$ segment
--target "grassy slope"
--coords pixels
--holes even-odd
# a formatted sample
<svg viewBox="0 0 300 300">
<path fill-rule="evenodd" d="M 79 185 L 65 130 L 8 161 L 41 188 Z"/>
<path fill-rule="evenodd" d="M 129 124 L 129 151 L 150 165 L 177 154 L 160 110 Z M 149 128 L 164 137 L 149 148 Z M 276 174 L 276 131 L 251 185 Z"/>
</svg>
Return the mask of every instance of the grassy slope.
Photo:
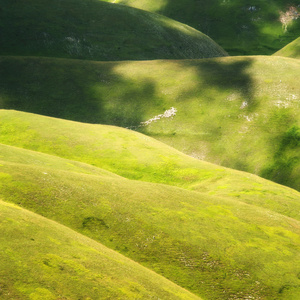
<svg viewBox="0 0 300 300">
<path fill-rule="evenodd" d="M 159 0 L 155 1 L 143 0 L 110 0 L 108 1 L 120 3 L 150 11 L 159 13 L 189 25 L 207 34 L 220 44 L 225 49 L 232 55 L 244 55 L 271 54 L 278 50 L 299 36 L 300 28 L 300 21 L 298 20 L 288 27 L 288 31 L 285 33 L 279 20 L 279 15 L 280 11 L 286 11 L 290 5 L 296 6 L 300 4 L 299 0 L 293 0 L 288 2 L 284 0 L 272 0 L 268 1 L 260 0 L 249 1 L 241 0 L 213 0 L 209 1 L 203 0 L 196 1 L 192 0 Z"/>
<path fill-rule="evenodd" d="M 237 297 L 256 299 L 296 299 L 300 292 L 299 265 L 300 235 L 300 222 L 269 210 L 243 203 L 237 200 L 205 195 L 165 185 L 134 181 L 99 171 L 99 175 L 87 173 L 88 165 L 74 171 L 65 169 L 71 165 L 78 165 L 78 163 L 37 153 L 34 161 L 35 152 L 7 146 L 1 146 L 0 172 L 1 197 L 72 228 L 128 256 L 170 279 L 180 285 L 208 299 L 230 299 Z M 75 260 L 62 254 L 63 259 L 59 259 L 59 251 L 70 253 L 65 248 L 57 247 L 60 233 L 48 233 L 48 224 L 43 227 L 55 249 L 38 255 L 37 261 L 44 258 L 53 268 L 64 268 L 65 272 L 72 272 L 71 282 L 87 272 L 81 265 L 88 269 L 87 254 L 78 255 L 78 247 L 72 250 L 77 253 Z M 21 228 L 26 228 L 26 235 L 15 230 L 16 222 L 11 221 L 10 231 L 20 234 L 28 244 L 31 237 L 38 241 L 36 234 L 46 236 L 31 227 L 22 226 L 22 218 L 15 214 Z M 290 195 L 285 187 L 281 187 L 282 191 L 281 198 L 288 200 Z M 62 229 L 70 241 L 69 231 Z M 10 251 L 12 261 L 17 254 Z M 36 246 L 32 251 L 41 251 Z M 46 292 L 38 288 L 37 292 Z M 122 292 L 130 292 L 128 288 Z M 79 244 L 71 243 L 73 247 Z M 27 293 L 35 291 L 30 289 Z"/>
<path fill-rule="evenodd" d="M 177 110 L 176 116 L 171 119 L 163 119 L 139 130 L 190 155 L 229 167 L 257 174 L 297 189 L 300 187 L 299 165 L 300 127 L 299 110 L 300 88 L 298 82 L 300 64 L 299 60 L 277 57 L 232 57 L 198 60 L 99 63 L 82 61 L 54 59 L 1 57 L 0 74 L 2 80 L 0 84 L 0 107 L 9 108 L 80 121 L 133 127 L 174 106 Z"/>
<path fill-rule="evenodd" d="M 300 58 L 300 37 L 295 40 L 287 45 L 283 48 L 275 53 L 273 54 L 276 56 L 281 56 L 295 58 Z"/>
<path fill-rule="evenodd" d="M 27 1 L 5 1 L 1 4 L 0 17 L 0 55 L 26 55 L 60 57 L 100 60 L 133 60 L 167 58 L 197 58 L 221 56 L 227 55 L 225 51 L 207 36 L 188 26 L 159 15 L 128 7 L 95 0 L 67 0 L 63 1 L 57 0 L 48 1 L 42 0 L 31 0 Z"/>
<path fill-rule="evenodd" d="M 51 300 L 58 299 L 151 299 L 155 297 L 163 299 L 200 299 L 187 291 L 179 287 L 162 277 L 98 243 L 59 224 L 44 218 L 17 206 L 0 201 L 0 214 L 1 218 L 0 225 L 1 230 L 0 243 L 0 288 L 0 299 L 30 299 L 34 300 L 43 299 Z"/>
</svg>

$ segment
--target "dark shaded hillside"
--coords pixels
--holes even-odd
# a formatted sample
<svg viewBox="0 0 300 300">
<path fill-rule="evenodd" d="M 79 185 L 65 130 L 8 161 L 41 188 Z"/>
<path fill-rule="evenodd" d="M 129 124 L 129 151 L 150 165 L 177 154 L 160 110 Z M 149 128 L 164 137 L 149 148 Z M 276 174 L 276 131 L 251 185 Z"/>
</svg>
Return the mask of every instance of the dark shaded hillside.
<svg viewBox="0 0 300 300">
<path fill-rule="evenodd" d="M 129 7 L 93 0 L 55 0 L 51 1 L 41 0 L 15 1 L 5 0 L 1 2 L 0 17 L 0 55 L 26 55 L 60 57 L 96 60 L 138 60 L 168 58 L 197 58 L 221 56 L 227 55 L 224 50 L 208 37 L 195 29 L 162 16 Z"/>
<path fill-rule="evenodd" d="M 299 36 L 300 32 L 300 23 L 299 19 L 291 23 L 285 33 L 280 22 L 280 12 L 286 13 L 291 5 L 299 8 L 300 0 L 295 0 L 290 1 L 282 0 L 269 0 L 271 1 L 257 0 L 250 1 L 242 0 L 200 0 L 196 1 L 192 0 L 156 0 L 158 1 L 146 0 L 142 1 L 136 0 L 119 0 L 116 2 L 159 13 L 181 22 L 189 25 L 203 32 L 211 37 L 225 49 L 230 55 L 255 55 L 272 54 Z"/>
</svg>

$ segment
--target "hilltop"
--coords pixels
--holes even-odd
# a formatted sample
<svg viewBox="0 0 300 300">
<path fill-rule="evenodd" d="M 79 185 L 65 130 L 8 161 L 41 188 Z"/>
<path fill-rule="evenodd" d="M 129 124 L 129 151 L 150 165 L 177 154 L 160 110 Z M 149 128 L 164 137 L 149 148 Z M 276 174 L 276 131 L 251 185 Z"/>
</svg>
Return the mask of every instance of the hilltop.
<svg viewBox="0 0 300 300">
<path fill-rule="evenodd" d="M 95 0 L 84 1 L 80 0 L 68 0 L 64 1 L 56 0 L 51 1 L 39 0 L 31 0 L 24 2 L 5 1 L 1 6 L 0 15 L 0 51 L 0 55 L 43 56 L 112 61 L 133 59 L 137 60 L 169 58 L 175 59 L 184 58 L 197 58 L 221 56 L 228 55 L 225 51 L 206 35 L 188 26 L 162 16 L 137 9 Z"/>
<path fill-rule="evenodd" d="M 291 8 L 298 9 L 298 19 L 300 14 L 299 1 L 293 0 L 288 2 L 280 0 L 269 0 L 271 1 L 258 0 L 249 2 L 238 0 L 225 0 L 221 1 L 215 0 L 208 1 L 204 0 L 159 0 L 153 1 L 145 0 L 141 1 L 137 0 L 108 0 L 114 2 L 158 13 L 169 17 L 173 19 L 189 25 L 208 35 L 224 48 L 231 55 L 267 55 L 272 54 L 299 36 L 300 25 L 300 21 L 296 19 L 295 12 L 288 21 L 286 16 Z M 279 20 L 285 20 L 284 24 Z"/>
<path fill-rule="evenodd" d="M 162 141 L 191 156 L 224 166 L 253 173 L 299 190 L 300 183 L 299 170 L 299 109 L 300 89 L 298 81 L 300 62 L 294 59 L 278 57 L 253 56 L 251 57 L 230 57 L 195 60 L 170 60 L 123 62 L 95 62 L 75 60 L 17 57 L 2 57 L 0 63 L 0 75 L 2 79 L 0 84 L 1 108 L 13 109 L 84 122 L 116 125 L 137 130 Z M 170 117 L 162 117 L 167 110 Z M 160 115 L 161 119 L 153 119 Z"/>
<path fill-rule="evenodd" d="M 287 45 L 275 53 L 274 52 L 274 56 L 281 56 L 295 58 L 297 59 L 300 58 L 300 37 L 298 38 Z"/>
</svg>

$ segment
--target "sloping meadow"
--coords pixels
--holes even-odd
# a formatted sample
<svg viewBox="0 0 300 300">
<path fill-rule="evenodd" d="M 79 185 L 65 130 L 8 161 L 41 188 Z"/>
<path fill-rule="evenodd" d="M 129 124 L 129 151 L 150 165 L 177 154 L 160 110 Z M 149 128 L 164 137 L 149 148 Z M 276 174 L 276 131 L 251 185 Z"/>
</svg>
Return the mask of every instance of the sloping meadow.
<svg viewBox="0 0 300 300">
<path fill-rule="evenodd" d="M 273 299 L 294 299 L 299 297 L 299 249 L 300 245 L 299 228 L 299 193 L 249 174 L 226 169 L 196 160 L 139 133 L 116 127 L 84 124 L 11 111 L 1 111 L 1 142 L 38 151 L 32 151 L 1 144 L 0 170 L 1 182 L 0 196 L 3 200 L 14 203 L 67 226 L 131 258 L 194 293 L 209 299 L 229 299 L 235 297 Z M 101 167 L 125 176 L 139 180 L 130 180 L 97 168 Z M 222 191 L 229 187 L 232 193 L 227 194 Z M 40 152 L 51 153 L 61 157 L 47 155 Z M 193 186 L 197 186 L 197 191 L 189 191 Z M 80 162 L 92 163 L 94 167 Z M 51 260 L 50 265 L 59 263 Z M 163 182 L 169 185 L 153 183 Z M 59 262 L 64 267 L 66 262 Z M 61 158 L 72 158 L 73 161 Z M 185 187 L 179 188 L 170 184 Z"/>
<path fill-rule="evenodd" d="M 136 298 L 145 299 L 150 299 L 154 297 L 172 299 L 201 299 L 151 271 L 98 243 L 66 227 L 35 214 L 18 206 L 7 203 L 0 200 L 0 214 L 1 218 L 0 225 L 1 230 L 0 243 L 1 256 L 0 265 L 0 295 L 2 300 L 21 299 L 120 299 Z"/>
<path fill-rule="evenodd" d="M 300 57 L 300 37 L 298 38 L 287 45 L 275 53 L 274 54 L 275 56 L 279 56 L 288 57 L 299 59 Z"/>
<path fill-rule="evenodd" d="M 2 108 L 14 109 L 84 122 L 116 125 L 139 131 L 162 141 L 191 156 L 224 166 L 256 174 L 299 190 L 300 184 L 299 156 L 300 136 L 299 103 L 300 97 L 299 74 L 300 62 L 295 59 L 276 57 L 252 57 L 232 57 L 197 60 L 125 62 L 91 62 L 74 60 L 2 57 L 1 62 L 0 104 Z"/>
</svg>

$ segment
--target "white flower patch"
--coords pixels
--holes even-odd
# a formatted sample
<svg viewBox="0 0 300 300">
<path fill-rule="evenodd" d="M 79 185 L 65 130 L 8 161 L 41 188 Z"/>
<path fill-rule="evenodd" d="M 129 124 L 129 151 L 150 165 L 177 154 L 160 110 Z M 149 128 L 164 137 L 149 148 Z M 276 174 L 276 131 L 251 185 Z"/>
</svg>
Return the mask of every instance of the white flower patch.
<svg viewBox="0 0 300 300">
<path fill-rule="evenodd" d="M 294 102 L 298 102 L 299 100 L 298 101 L 298 96 L 293 94 L 289 94 L 285 99 L 286 100 L 276 100 L 273 104 L 279 108 L 286 108 L 290 107 L 293 103 Z"/>
<path fill-rule="evenodd" d="M 238 118 L 244 118 L 249 122 L 253 121 L 255 117 L 259 116 L 257 115 L 259 114 L 255 113 L 251 115 L 244 115 L 242 114 L 238 115 Z"/>
<path fill-rule="evenodd" d="M 244 101 L 240 107 L 240 109 L 243 109 L 248 106 L 248 102 L 246 101 Z"/>
<path fill-rule="evenodd" d="M 297 95 L 291 94 L 285 99 L 290 101 L 297 100 L 298 99 Z"/>
<path fill-rule="evenodd" d="M 286 101 L 276 100 L 278 101 L 275 101 L 274 105 L 278 107 L 279 108 L 285 108 L 289 107 L 290 104 Z"/>
<path fill-rule="evenodd" d="M 162 114 L 160 114 L 144 122 L 142 122 L 137 126 L 140 127 L 146 126 L 163 118 L 172 118 L 176 115 L 177 109 L 173 107 L 172 107 L 168 110 L 167 110 Z"/>
<path fill-rule="evenodd" d="M 77 40 L 75 38 L 71 37 L 65 37 L 65 41 L 66 40 L 70 42 L 77 42 Z"/>
</svg>

